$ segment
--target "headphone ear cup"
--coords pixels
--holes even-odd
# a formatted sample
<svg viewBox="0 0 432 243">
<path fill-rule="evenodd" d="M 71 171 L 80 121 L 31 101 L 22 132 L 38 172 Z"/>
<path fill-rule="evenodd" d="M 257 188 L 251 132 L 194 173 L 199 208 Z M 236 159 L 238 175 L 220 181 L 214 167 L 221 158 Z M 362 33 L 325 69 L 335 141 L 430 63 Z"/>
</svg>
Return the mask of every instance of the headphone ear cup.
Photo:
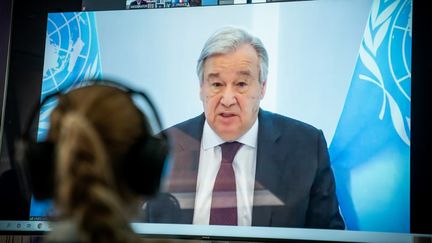
<svg viewBox="0 0 432 243">
<path fill-rule="evenodd" d="M 54 192 L 54 143 L 47 141 L 37 143 L 29 141 L 24 152 L 24 165 L 28 173 L 28 182 L 34 197 L 39 200 L 53 198 Z"/>
<path fill-rule="evenodd" d="M 130 188 L 135 192 L 141 195 L 148 196 L 155 195 L 159 189 L 162 171 L 164 167 L 164 163 L 168 153 L 168 145 L 166 139 L 148 136 L 147 137 L 139 139 L 138 143 L 134 145 L 131 151 L 123 165 L 124 165 L 123 169 L 125 178 Z"/>
</svg>

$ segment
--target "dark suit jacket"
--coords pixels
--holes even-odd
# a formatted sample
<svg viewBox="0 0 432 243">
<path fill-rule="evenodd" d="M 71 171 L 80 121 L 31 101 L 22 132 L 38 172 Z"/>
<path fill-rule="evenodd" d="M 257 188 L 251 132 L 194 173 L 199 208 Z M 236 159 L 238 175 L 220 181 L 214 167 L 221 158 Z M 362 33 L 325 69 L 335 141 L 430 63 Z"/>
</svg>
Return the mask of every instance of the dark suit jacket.
<svg viewBox="0 0 432 243">
<path fill-rule="evenodd" d="M 332 170 L 330 166 L 327 146 L 323 135 L 321 131 L 305 123 L 260 109 L 258 117 L 259 121 L 256 172 L 256 182 L 252 215 L 252 226 L 323 228 L 344 229 L 344 222 L 340 214 L 335 189 L 335 182 Z M 175 195 L 183 193 L 190 195 L 189 202 L 194 202 L 198 169 L 201 139 L 205 117 L 201 115 L 174 126 L 166 130 L 172 144 L 172 154 L 169 179 L 166 185 L 166 191 Z M 179 223 L 192 224 L 193 215 L 193 207 L 181 209 L 177 215 L 167 215 L 173 212 L 166 205 L 162 206 L 158 210 L 166 211 L 166 215 L 160 212 L 152 214 L 160 216 L 160 220 L 153 218 L 152 222 Z M 282 205 L 263 205 L 257 202 L 259 192 L 264 190 L 281 200 Z M 175 197 L 170 199 L 175 201 Z"/>
</svg>

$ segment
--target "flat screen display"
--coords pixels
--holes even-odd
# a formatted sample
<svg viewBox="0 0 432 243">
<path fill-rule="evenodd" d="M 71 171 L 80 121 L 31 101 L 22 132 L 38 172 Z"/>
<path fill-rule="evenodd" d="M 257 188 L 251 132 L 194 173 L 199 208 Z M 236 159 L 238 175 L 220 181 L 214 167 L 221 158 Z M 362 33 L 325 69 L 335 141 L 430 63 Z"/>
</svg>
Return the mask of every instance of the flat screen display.
<svg viewBox="0 0 432 243">
<path fill-rule="evenodd" d="M 322 130 L 328 146 L 340 210 L 346 225 L 346 232 L 364 231 L 402 233 L 410 233 L 410 161 L 411 127 L 411 81 L 412 1 L 371 1 L 357 0 L 347 1 L 328 0 L 179 8 L 119 10 L 115 11 L 48 13 L 41 98 L 59 91 L 66 91 L 88 79 L 103 78 L 112 79 L 149 94 L 159 110 L 165 129 L 201 114 L 204 108 L 199 96 L 200 86 L 196 71 L 196 64 L 202 47 L 211 34 L 222 27 L 229 26 L 239 27 L 260 38 L 269 53 L 269 71 L 266 93 L 260 104 L 262 109 L 302 121 Z M 134 227 L 141 233 L 183 235 L 181 229 L 188 229 L 196 235 L 225 235 L 232 227 L 149 224 L 135 222 Z M 270 228 L 238 227 L 237 231 L 252 236 L 277 231 L 283 234 L 301 234 L 304 229 Z M 29 220 L 43 220 L 51 209 L 51 202 L 31 200 Z M 43 140 L 49 127 L 49 115 L 56 103 L 51 101 L 40 110 L 37 138 Z M 313 231 L 325 235 L 325 230 Z"/>
</svg>

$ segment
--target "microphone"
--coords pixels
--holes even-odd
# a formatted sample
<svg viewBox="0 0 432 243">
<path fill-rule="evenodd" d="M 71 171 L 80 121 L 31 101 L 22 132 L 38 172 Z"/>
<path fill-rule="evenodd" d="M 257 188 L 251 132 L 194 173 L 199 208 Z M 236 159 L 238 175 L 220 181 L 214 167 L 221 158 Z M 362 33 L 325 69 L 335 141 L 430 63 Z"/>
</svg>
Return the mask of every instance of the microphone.
<svg viewBox="0 0 432 243">
<path fill-rule="evenodd" d="M 158 194 L 154 197 L 148 201 L 144 203 L 143 207 L 144 215 L 144 221 L 148 223 L 177 223 L 181 217 L 181 210 L 180 205 L 178 199 L 170 193 L 164 192 Z"/>
</svg>

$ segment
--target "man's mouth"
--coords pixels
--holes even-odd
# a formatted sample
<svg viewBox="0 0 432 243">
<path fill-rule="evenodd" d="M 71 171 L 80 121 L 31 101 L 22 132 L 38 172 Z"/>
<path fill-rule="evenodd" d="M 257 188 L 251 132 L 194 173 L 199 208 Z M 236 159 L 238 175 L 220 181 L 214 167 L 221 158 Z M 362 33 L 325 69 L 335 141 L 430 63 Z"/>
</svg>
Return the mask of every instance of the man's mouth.
<svg viewBox="0 0 432 243">
<path fill-rule="evenodd" d="M 220 117 L 221 116 L 225 118 L 230 118 L 236 116 L 235 114 L 231 113 L 220 113 Z"/>
</svg>

